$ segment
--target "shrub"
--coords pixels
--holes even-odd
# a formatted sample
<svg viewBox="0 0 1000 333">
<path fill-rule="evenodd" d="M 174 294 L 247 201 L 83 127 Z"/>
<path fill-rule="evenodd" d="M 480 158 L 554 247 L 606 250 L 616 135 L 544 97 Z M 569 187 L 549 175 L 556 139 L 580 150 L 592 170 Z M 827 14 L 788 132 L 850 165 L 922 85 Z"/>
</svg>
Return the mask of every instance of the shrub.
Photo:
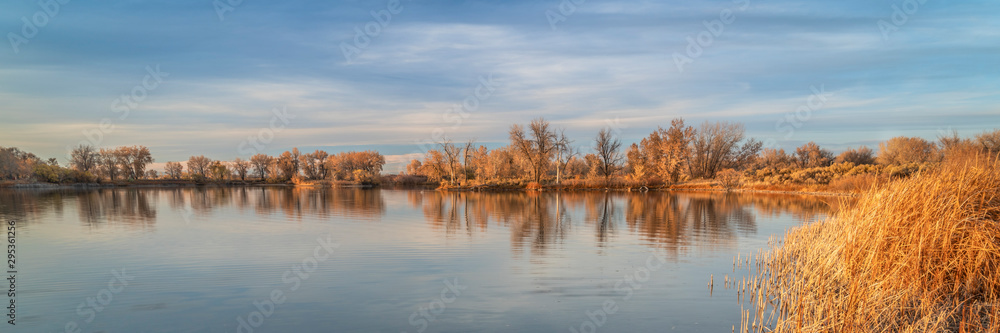
<svg viewBox="0 0 1000 333">
<path fill-rule="evenodd" d="M 738 171 L 731 169 L 725 169 L 716 174 L 716 179 L 726 190 L 730 190 L 739 187 L 741 181 L 742 175 Z"/>
</svg>

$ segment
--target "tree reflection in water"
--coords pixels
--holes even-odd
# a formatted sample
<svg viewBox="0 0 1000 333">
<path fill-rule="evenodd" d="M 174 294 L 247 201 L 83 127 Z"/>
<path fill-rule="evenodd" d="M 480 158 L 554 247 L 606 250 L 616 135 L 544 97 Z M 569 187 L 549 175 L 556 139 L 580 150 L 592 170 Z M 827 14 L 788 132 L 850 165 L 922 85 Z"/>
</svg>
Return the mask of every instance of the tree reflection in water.
<svg viewBox="0 0 1000 333">
<path fill-rule="evenodd" d="M 509 229 L 513 251 L 520 254 L 526 247 L 533 254 L 544 254 L 547 249 L 563 241 L 576 225 L 585 234 L 593 234 L 596 245 L 601 248 L 613 242 L 624 231 L 628 231 L 650 246 L 664 249 L 667 254 L 677 256 L 691 250 L 708 250 L 734 247 L 737 237 L 757 233 L 757 217 L 787 214 L 803 222 L 823 217 L 849 200 L 809 196 L 762 194 L 737 194 L 713 192 L 599 192 L 585 191 L 563 192 L 464 192 L 346 188 L 275 187 L 185 187 L 181 188 L 140 188 L 77 190 L 0 190 L 0 216 L 28 220 L 24 223 L 38 223 L 40 214 L 62 214 L 64 203 L 75 201 L 81 221 L 91 227 L 118 224 L 144 229 L 154 227 L 157 216 L 157 200 L 163 194 L 170 210 L 204 218 L 217 209 L 228 207 L 261 215 L 280 214 L 290 219 L 300 220 L 307 216 L 329 217 L 338 216 L 357 221 L 378 221 L 386 212 L 385 193 L 392 193 L 392 197 L 405 198 L 413 208 L 420 210 L 431 229 L 444 231 L 447 237 L 471 236 L 477 233 L 486 233 L 492 224 Z"/>
<path fill-rule="evenodd" d="M 411 205 L 422 210 L 426 221 L 432 228 L 443 231 L 451 237 L 461 234 L 472 236 L 475 232 L 486 232 L 491 222 L 510 229 L 512 248 L 518 253 L 528 244 L 533 254 L 542 254 L 548 248 L 564 239 L 574 225 L 574 220 L 592 230 L 598 247 L 602 247 L 613 240 L 622 228 L 626 227 L 651 246 L 664 249 L 670 255 L 675 257 L 689 250 L 709 250 L 734 247 L 738 236 L 757 233 L 757 214 L 774 215 L 786 213 L 802 220 L 812 220 L 824 216 L 836 207 L 837 199 L 808 196 L 741 194 L 710 192 L 687 192 L 683 193 L 663 192 L 500 192 L 496 193 L 431 191 L 411 191 L 406 194 Z"/>
</svg>

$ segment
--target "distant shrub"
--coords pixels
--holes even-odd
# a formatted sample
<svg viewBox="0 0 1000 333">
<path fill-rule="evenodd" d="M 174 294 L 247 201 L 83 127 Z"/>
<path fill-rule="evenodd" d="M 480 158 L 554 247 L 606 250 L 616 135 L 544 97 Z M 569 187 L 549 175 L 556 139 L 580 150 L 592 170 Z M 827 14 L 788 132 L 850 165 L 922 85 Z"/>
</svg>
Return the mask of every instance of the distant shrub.
<svg viewBox="0 0 1000 333">
<path fill-rule="evenodd" d="M 716 179 L 724 188 L 728 190 L 733 189 L 739 187 L 742 181 L 742 177 L 741 173 L 733 169 L 725 169 L 716 174 Z"/>
</svg>

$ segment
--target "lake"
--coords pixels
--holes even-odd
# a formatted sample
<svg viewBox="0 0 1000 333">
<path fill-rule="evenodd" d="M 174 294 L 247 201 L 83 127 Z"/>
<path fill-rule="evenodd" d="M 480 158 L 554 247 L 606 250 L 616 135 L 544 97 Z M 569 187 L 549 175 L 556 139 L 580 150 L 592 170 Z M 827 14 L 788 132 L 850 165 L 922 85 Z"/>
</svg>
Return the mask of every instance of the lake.
<svg viewBox="0 0 1000 333">
<path fill-rule="evenodd" d="M 729 332 L 741 319 L 735 292 L 722 287 L 723 276 L 742 276 L 733 272 L 733 257 L 766 247 L 769 238 L 797 225 L 825 218 L 837 207 L 837 198 L 781 195 L 698 192 L 447 192 L 411 189 L 252 187 L 190 187 L 182 188 L 129 188 L 86 190 L 0 190 L 0 218 L 16 222 L 16 329 L 3 332 L 626 332 L 652 331 Z M 714 291 L 706 285 L 714 274 Z"/>
</svg>

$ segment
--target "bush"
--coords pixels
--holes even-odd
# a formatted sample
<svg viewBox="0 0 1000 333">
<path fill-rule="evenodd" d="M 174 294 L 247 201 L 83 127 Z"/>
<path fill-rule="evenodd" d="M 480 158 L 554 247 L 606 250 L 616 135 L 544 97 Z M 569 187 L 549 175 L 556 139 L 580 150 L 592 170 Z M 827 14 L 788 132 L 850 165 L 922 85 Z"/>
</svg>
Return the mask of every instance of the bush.
<svg viewBox="0 0 1000 333">
<path fill-rule="evenodd" d="M 739 187 L 741 182 L 742 176 L 738 171 L 731 169 L 725 169 L 716 174 L 716 179 L 724 188 L 728 190 L 733 189 Z"/>
</svg>

